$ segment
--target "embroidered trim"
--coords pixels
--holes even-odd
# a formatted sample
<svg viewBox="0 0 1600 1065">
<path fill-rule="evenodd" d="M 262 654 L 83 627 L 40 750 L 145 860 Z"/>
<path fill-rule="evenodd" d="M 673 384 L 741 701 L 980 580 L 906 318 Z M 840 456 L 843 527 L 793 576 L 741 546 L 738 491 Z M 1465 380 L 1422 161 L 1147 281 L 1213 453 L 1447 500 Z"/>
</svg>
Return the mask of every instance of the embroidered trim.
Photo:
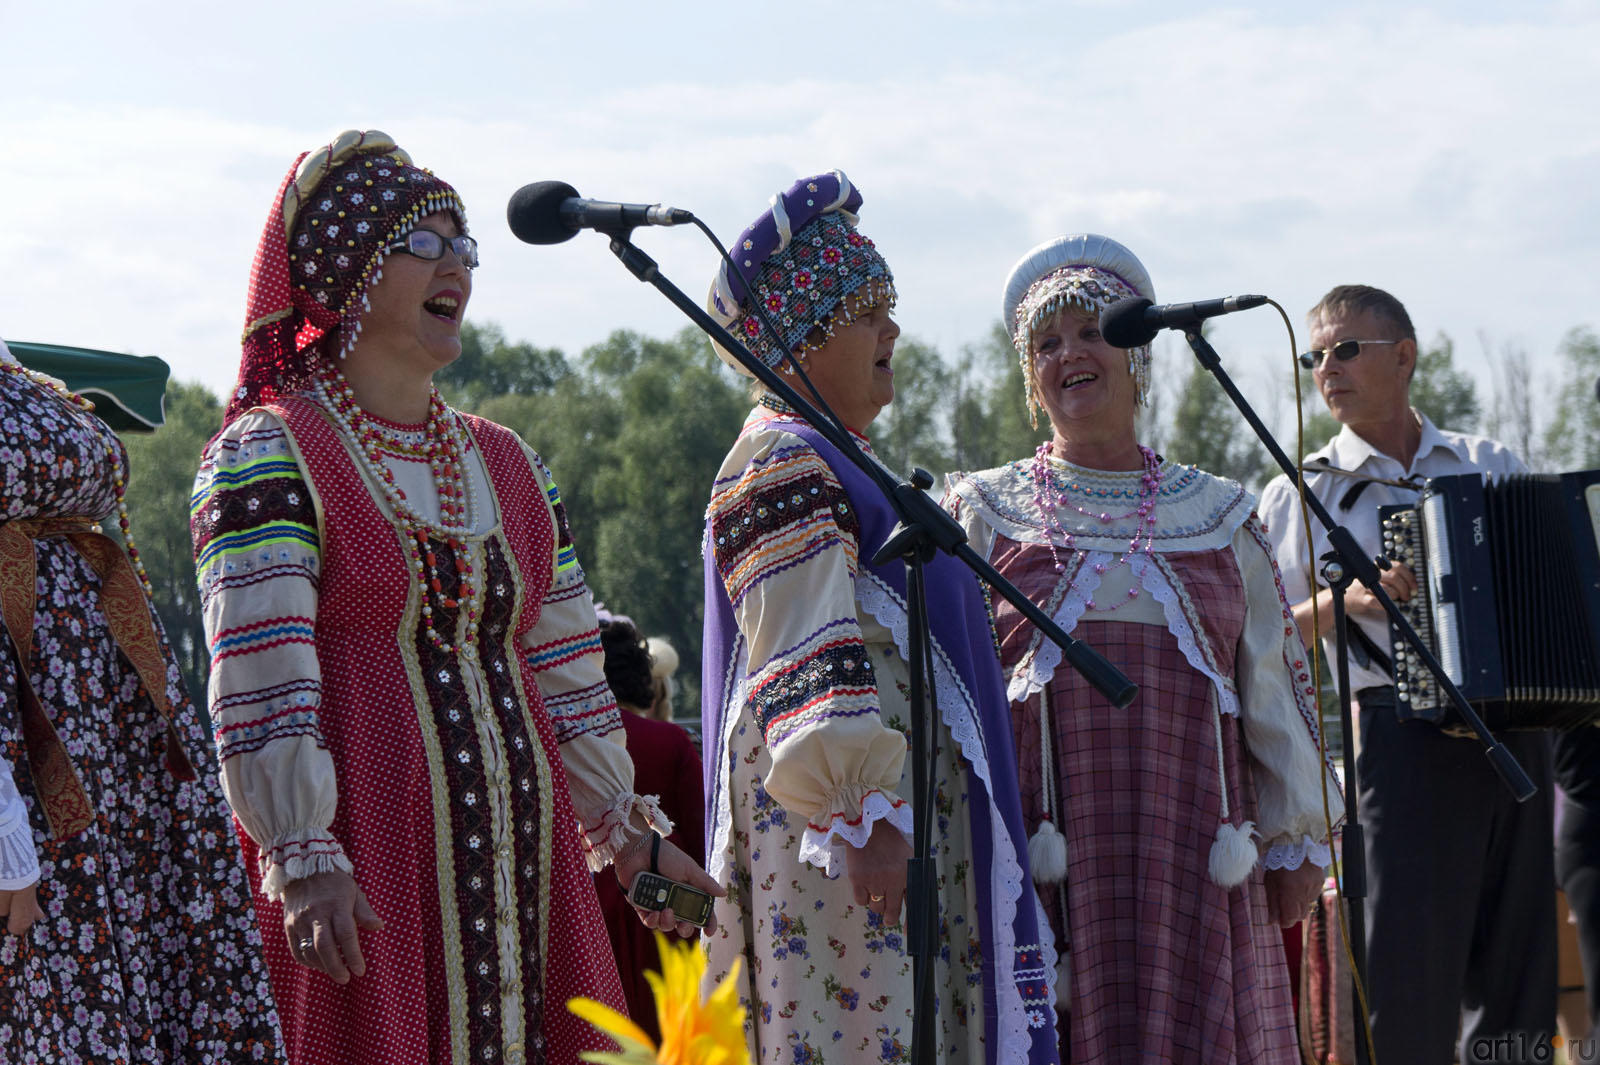
<svg viewBox="0 0 1600 1065">
<path fill-rule="evenodd" d="M 660 807 L 659 796 L 630 793 L 619 796 L 597 824 L 590 826 L 578 825 L 584 857 L 591 871 L 598 872 L 612 863 L 615 859 L 639 833 L 631 831 L 633 814 L 638 813 L 643 817 L 647 830 L 653 830 L 664 836 L 670 835 L 675 827 Z"/>
<path fill-rule="evenodd" d="M 259 867 L 262 877 L 262 891 L 270 899 L 281 900 L 283 889 L 289 881 L 307 878 L 321 873 L 339 871 L 354 874 L 354 867 L 336 840 L 323 829 L 304 829 L 282 834 L 268 846 L 262 848 L 259 855 Z"/>
<path fill-rule="evenodd" d="M 1307 835 L 1298 843 L 1281 843 L 1270 846 L 1262 861 L 1265 869 L 1297 869 L 1308 859 L 1320 868 L 1327 869 L 1332 866 L 1332 856 L 1330 846 L 1326 843 L 1320 843 L 1313 840 Z"/>
<path fill-rule="evenodd" d="M 874 789 L 862 798 L 859 818 L 852 822 L 839 813 L 834 813 L 825 829 L 808 823 L 802 835 L 798 855 L 800 861 L 816 866 L 830 879 L 845 872 L 845 852 L 847 847 L 858 849 L 866 844 L 873 825 L 880 820 L 887 820 L 910 841 L 913 833 L 913 811 L 909 803 Z"/>
<path fill-rule="evenodd" d="M 1058 596 L 1064 586 L 1068 593 L 1051 619 L 1064 631 L 1071 634 L 1086 611 L 1088 602 L 1099 587 L 1102 576 L 1093 568 L 1098 564 L 1108 566 L 1113 557 L 1109 552 L 1091 551 L 1082 555 L 1076 569 L 1062 575 L 1055 592 Z M 1019 702 L 1045 689 L 1062 662 L 1062 649 L 1053 642 L 1045 639 L 1042 633 L 1034 628 L 1028 650 L 1013 668 L 1006 693 L 1010 702 Z M 1081 585 L 1076 579 L 1079 573 L 1084 576 Z"/>
<path fill-rule="evenodd" d="M 1142 557 L 1130 560 L 1135 574 L 1141 584 L 1163 608 L 1168 630 L 1175 638 L 1186 659 L 1193 668 L 1211 680 L 1219 712 L 1237 717 L 1241 714 L 1238 698 L 1231 682 L 1222 677 L 1197 644 L 1198 638 L 1183 610 L 1179 593 L 1169 580 L 1170 576 L 1155 558 Z"/>
</svg>

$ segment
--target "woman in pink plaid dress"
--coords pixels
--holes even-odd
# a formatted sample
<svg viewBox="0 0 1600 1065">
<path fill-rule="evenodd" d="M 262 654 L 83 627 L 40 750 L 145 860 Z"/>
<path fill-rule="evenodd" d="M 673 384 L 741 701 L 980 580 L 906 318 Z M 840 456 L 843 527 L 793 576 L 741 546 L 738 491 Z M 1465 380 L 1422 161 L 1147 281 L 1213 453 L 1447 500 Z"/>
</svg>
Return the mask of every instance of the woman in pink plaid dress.
<svg viewBox="0 0 1600 1065">
<path fill-rule="evenodd" d="M 1054 433 L 1035 455 L 995 469 L 952 477 L 946 506 L 963 522 L 975 547 L 1066 629 L 1098 649 L 1141 686 L 1137 701 L 1119 711 L 1062 664 L 1059 650 L 998 598 L 991 613 L 1008 685 L 1033 870 L 1068 968 L 1057 986 L 1072 1023 L 1063 1025 L 1062 1059 L 1076 1062 L 1293 1063 L 1299 1060 L 1279 925 L 1296 922 L 1314 900 L 1329 861 L 1327 820 L 1342 815 L 1341 795 L 1320 751 L 1308 663 L 1284 602 L 1281 582 L 1250 494 L 1238 484 L 1165 461 L 1137 441 L 1134 419 L 1150 388 L 1150 348 L 1116 350 L 1098 334 L 1098 313 L 1118 298 L 1154 296 L 1147 272 L 1127 248 L 1102 236 L 1080 235 L 1049 241 L 1023 257 L 1005 287 L 1005 314 L 1028 386 L 1030 412 L 1042 406 Z"/>
</svg>

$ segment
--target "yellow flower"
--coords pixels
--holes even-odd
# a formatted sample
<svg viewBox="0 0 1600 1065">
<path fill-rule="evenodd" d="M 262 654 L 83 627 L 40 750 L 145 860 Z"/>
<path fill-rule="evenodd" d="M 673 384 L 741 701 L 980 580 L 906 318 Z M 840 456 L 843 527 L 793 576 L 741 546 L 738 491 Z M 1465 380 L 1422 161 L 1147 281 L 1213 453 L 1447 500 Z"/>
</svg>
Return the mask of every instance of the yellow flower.
<svg viewBox="0 0 1600 1065">
<path fill-rule="evenodd" d="M 662 1043 L 658 1049 L 632 1020 L 595 1000 L 580 997 L 569 1000 L 568 1009 L 617 1041 L 619 1052 L 585 1052 L 579 1056 L 594 1065 L 751 1065 L 744 1033 L 744 1008 L 739 1005 L 736 986 L 739 969 L 737 958 L 730 971 L 702 1004 L 699 991 L 706 967 L 706 956 L 696 943 L 670 942 L 659 931 L 655 936 L 662 961 L 662 973 L 645 973 L 654 993 Z"/>
</svg>

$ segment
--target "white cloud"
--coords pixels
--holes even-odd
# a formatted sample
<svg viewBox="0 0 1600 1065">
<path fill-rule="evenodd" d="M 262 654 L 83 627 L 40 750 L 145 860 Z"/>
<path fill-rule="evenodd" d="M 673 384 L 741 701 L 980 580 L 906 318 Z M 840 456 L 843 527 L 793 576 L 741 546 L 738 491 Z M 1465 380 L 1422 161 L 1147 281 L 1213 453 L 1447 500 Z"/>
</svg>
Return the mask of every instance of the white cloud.
<svg viewBox="0 0 1600 1065">
<path fill-rule="evenodd" d="M 1185 299 L 1256 290 L 1275 295 L 1296 315 L 1332 284 L 1359 279 L 1394 288 L 1425 332 L 1448 329 L 1469 357 L 1478 329 L 1546 354 L 1569 326 L 1593 321 L 1600 207 L 1594 180 L 1600 133 L 1590 115 L 1600 95 L 1600 20 L 1584 5 L 1555 6 L 1515 18 L 1477 21 L 1416 9 L 1250 13 L 1078 8 L 982 11 L 960 2 L 889 33 L 880 13 L 853 38 L 832 33 L 780 53 L 782 19 L 714 29 L 717 48 L 632 52 L 632 65 L 611 61 L 590 39 L 546 17 L 525 66 L 479 64 L 460 37 L 486 47 L 492 22 L 466 19 L 379 83 L 352 79 L 360 98 L 341 107 L 305 104 L 339 96 L 359 58 L 325 71 L 316 59 L 244 39 L 206 61 L 253 72 L 281 61 L 280 108 L 242 104 L 237 85 L 176 108 L 147 86 L 92 103 L 40 101 L 0 116 L 4 192 L 14 211 L 12 280 L 0 291 L 0 328 L 6 335 L 156 353 L 220 390 L 231 381 L 249 262 L 272 191 L 295 152 L 331 135 L 344 113 L 369 119 L 462 189 L 485 254 L 470 313 L 502 324 L 511 337 L 575 350 L 620 326 L 663 334 L 683 324 L 673 309 L 626 274 L 593 234 L 553 249 L 520 246 L 500 222 L 507 197 L 525 181 L 561 177 L 590 197 L 667 202 L 697 210 L 727 241 L 799 173 L 841 165 L 866 191 L 862 226 L 892 258 L 906 330 L 952 351 L 988 330 L 1007 269 L 1030 246 L 1061 231 L 1088 229 L 1117 235 L 1144 257 L 1164 298 Z M 670 276 L 698 299 L 715 261 L 698 236 L 684 230 L 637 235 Z M 1217 345 L 1250 367 L 1279 357 L 1279 332 L 1262 312 L 1220 328 Z"/>
</svg>

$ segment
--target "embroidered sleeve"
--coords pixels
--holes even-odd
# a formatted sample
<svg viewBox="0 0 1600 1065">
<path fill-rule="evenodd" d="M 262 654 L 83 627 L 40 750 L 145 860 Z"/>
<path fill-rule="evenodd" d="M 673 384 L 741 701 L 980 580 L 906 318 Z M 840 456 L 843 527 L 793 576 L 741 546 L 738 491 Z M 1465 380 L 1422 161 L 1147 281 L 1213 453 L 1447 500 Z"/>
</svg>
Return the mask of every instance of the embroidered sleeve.
<svg viewBox="0 0 1600 1065">
<path fill-rule="evenodd" d="M 26 805 L 16 787 L 9 764 L 0 757 L 0 891 L 15 891 L 39 880 L 40 868 Z"/>
<path fill-rule="evenodd" d="M 1328 832 L 1324 816 L 1323 789 L 1327 787 L 1327 814 L 1334 826 L 1343 819 L 1343 801 L 1331 762 L 1318 753 L 1320 730 L 1315 706 L 1310 663 L 1289 610 L 1282 578 L 1273 559 L 1272 549 L 1260 520 L 1252 515 L 1236 533 L 1233 543 L 1245 589 L 1248 610 L 1237 656 L 1237 677 L 1245 742 L 1250 754 L 1257 795 L 1259 832 L 1267 848 L 1267 868 L 1294 868 L 1308 858 L 1323 866 L 1329 865 Z"/>
<path fill-rule="evenodd" d="M 960 473 L 952 473 L 947 476 L 945 493 L 940 505 L 960 524 L 967 535 L 969 546 L 982 558 L 988 562 L 994 545 L 995 531 L 966 501 L 956 488 L 968 476 Z"/>
<path fill-rule="evenodd" d="M 552 718 L 565 767 L 586 860 L 593 871 L 604 868 L 638 833 L 652 829 L 668 835 L 673 826 L 661 811 L 658 797 L 634 794 L 633 771 L 618 707 L 604 677 L 604 659 L 594 605 L 574 548 L 566 512 L 553 477 L 537 454 L 523 446 L 541 486 L 556 530 L 554 575 L 535 626 L 524 638 L 524 653 L 536 676 L 545 706 Z"/>
<path fill-rule="evenodd" d="M 747 708 L 764 737 L 772 761 L 765 788 L 781 805 L 808 820 L 806 856 L 830 852 L 826 841 L 835 835 L 856 846 L 863 845 L 874 821 L 886 817 L 898 823 L 910 812 L 897 794 L 905 753 L 904 736 L 883 724 L 874 669 L 863 640 L 853 595 L 861 531 L 853 507 L 833 472 L 814 450 L 792 436 L 773 432 L 774 441 L 732 477 L 717 483 L 710 506 L 711 548 L 737 622 L 748 643 Z"/>
<path fill-rule="evenodd" d="M 314 643 L 320 561 L 318 522 L 312 494 L 284 426 L 268 412 L 254 411 L 238 419 L 205 450 L 191 501 L 191 524 L 205 630 L 212 661 L 208 694 L 225 795 L 244 829 L 260 847 L 265 893 L 276 898 L 287 881 L 335 870 L 354 871 L 330 831 L 338 800 L 333 766 L 318 726 L 321 683 Z"/>
</svg>

